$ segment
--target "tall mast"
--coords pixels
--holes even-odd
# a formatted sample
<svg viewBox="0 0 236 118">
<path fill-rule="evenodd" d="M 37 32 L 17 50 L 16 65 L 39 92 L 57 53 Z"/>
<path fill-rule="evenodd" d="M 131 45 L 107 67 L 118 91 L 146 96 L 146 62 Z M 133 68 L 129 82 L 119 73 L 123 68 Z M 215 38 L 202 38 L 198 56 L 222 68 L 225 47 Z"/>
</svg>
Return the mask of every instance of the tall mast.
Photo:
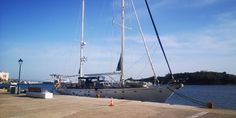
<svg viewBox="0 0 236 118">
<path fill-rule="evenodd" d="M 83 54 L 83 49 L 86 43 L 84 41 L 84 0 L 82 0 L 82 11 L 81 26 L 81 33 L 80 48 L 80 66 L 79 73 L 80 77 L 83 77 L 84 76 L 83 69 L 83 65 L 86 60 L 86 59 Z"/>
<path fill-rule="evenodd" d="M 124 0 L 120 0 L 122 1 L 121 5 L 122 3 L 122 7 L 121 22 L 122 25 L 121 30 L 121 70 L 120 83 L 122 88 L 124 85 L 124 60 L 123 62 L 124 56 L 123 57 L 124 53 L 124 41 L 125 37 L 124 34 L 125 36 L 124 27 Z"/>
</svg>

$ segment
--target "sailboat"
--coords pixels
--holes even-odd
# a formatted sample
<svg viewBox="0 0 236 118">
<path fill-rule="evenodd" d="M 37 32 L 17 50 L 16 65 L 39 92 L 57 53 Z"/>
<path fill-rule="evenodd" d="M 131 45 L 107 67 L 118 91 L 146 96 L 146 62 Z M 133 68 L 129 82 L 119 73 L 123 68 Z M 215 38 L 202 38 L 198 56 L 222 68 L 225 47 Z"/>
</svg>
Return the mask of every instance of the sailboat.
<svg viewBox="0 0 236 118">
<path fill-rule="evenodd" d="M 84 9 L 85 5 L 84 4 L 85 0 L 82 0 L 82 20 L 81 30 L 80 53 L 80 65 L 79 74 L 75 75 L 67 75 L 51 74 L 51 76 L 55 78 L 55 87 L 58 93 L 62 94 L 71 95 L 81 96 L 96 97 L 102 97 L 122 99 L 133 100 L 145 101 L 156 102 L 165 102 L 168 97 L 171 96 L 174 91 L 182 87 L 182 84 L 172 82 L 166 85 L 162 85 L 158 84 L 157 76 L 154 70 L 154 68 L 143 36 L 141 28 L 136 12 L 135 12 L 138 23 L 140 27 L 140 31 L 142 35 L 144 44 L 150 64 L 152 68 L 154 74 L 153 78 L 154 80 L 152 85 L 146 82 L 128 80 L 124 80 L 124 46 L 125 40 L 124 42 L 125 37 L 124 32 L 124 0 L 121 0 L 122 5 L 121 22 L 121 52 L 119 62 L 117 68 L 115 72 L 106 73 L 88 74 L 84 74 L 83 69 L 83 65 L 87 59 L 83 54 L 83 49 L 86 43 L 84 41 Z M 119 84 L 115 84 L 107 83 L 103 78 L 107 75 L 120 75 L 120 80 Z M 68 84 L 61 82 L 61 79 L 68 77 L 78 77 L 78 83 L 72 83 Z M 169 68 L 169 66 L 167 59 L 164 52 L 164 54 Z M 132 4 L 135 10 L 135 8 L 132 0 Z M 169 69 L 172 76 L 170 68 Z M 162 44 L 161 47 L 163 50 Z"/>
</svg>

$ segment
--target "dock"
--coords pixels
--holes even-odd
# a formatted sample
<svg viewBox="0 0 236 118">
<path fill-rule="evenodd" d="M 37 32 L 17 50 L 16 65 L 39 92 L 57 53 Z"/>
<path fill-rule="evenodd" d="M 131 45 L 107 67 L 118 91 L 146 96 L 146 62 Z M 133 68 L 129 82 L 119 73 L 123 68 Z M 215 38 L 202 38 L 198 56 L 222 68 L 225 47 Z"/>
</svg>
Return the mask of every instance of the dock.
<svg viewBox="0 0 236 118">
<path fill-rule="evenodd" d="M 111 99 L 109 98 L 95 98 L 74 96 L 58 95 L 54 95 L 54 98 L 50 99 L 44 99 L 27 97 L 25 94 L 18 95 L 6 93 L 0 93 L 0 118 L 215 118 L 213 117 L 220 118 L 236 118 L 236 110 L 216 109 L 198 108 L 190 106 L 177 105 L 173 105 L 162 103 L 146 102 L 126 100 L 113 99 L 113 106 L 109 106 Z"/>
</svg>

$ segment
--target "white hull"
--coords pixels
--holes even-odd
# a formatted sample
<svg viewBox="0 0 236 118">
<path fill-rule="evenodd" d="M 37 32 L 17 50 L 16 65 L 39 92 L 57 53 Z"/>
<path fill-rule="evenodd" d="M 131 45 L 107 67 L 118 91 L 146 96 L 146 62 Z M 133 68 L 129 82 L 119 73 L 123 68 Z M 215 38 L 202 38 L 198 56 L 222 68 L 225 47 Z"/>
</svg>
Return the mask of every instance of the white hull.
<svg viewBox="0 0 236 118">
<path fill-rule="evenodd" d="M 26 95 L 27 96 L 31 97 L 40 98 L 48 99 L 53 98 L 53 93 L 47 92 L 27 92 Z"/>
<path fill-rule="evenodd" d="M 109 88 L 110 89 L 98 89 L 96 92 L 95 89 L 61 89 L 63 88 L 58 89 L 58 92 L 62 94 L 71 95 L 81 96 L 96 97 L 104 97 L 121 99 L 134 100 L 144 101 L 157 102 L 165 102 L 168 97 L 172 95 L 173 91 L 170 90 L 175 90 L 179 85 L 164 86 L 163 84 L 163 86 L 147 88 L 117 88 L 113 89 Z"/>
</svg>

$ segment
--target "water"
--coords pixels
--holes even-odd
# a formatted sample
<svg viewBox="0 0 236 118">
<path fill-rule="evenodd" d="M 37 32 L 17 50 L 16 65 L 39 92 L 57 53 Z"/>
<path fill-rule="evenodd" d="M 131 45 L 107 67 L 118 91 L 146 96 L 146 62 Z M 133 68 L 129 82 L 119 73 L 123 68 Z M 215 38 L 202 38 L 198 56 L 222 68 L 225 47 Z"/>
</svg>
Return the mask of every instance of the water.
<svg viewBox="0 0 236 118">
<path fill-rule="evenodd" d="M 27 87 L 39 87 L 43 90 L 41 91 L 48 91 L 52 92 L 54 89 L 54 87 L 52 83 L 47 83 L 49 84 L 20 84 L 20 88 L 21 90 L 25 90 L 29 88 Z M 0 84 L 0 88 L 8 88 L 11 86 L 8 84 Z"/>
<path fill-rule="evenodd" d="M 52 83 L 47 83 L 49 84 L 20 84 L 20 88 L 24 90 L 28 89 L 28 87 L 39 87 L 43 90 L 41 91 L 48 91 L 52 92 L 54 89 L 54 87 Z"/>
<path fill-rule="evenodd" d="M 184 85 L 186 86 L 181 89 L 176 91 L 182 94 L 186 95 L 190 97 L 206 103 L 210 101 L 211 102 L 213 103 L 213 107 L 216 108 L 232 109 L 236 109 L 236 86 L 234 85 Z M 178 96 L 177 94 L 173 94 L 166 102 L 170 104 L 175 104 L 186 105 L 202 107 L 201 105 L 188 101 L 182 97 Z"/>
<path fill-rule="evenodd" d="M 203 102 L 206 104 L 209 101 L 213 103 L 213 107 L 216 108 L 232 109 L 236 110 L 236 85 L 185 85 L 184 87 L 178 90 L 177 91 L 177 92 L 185 95 Z M 191 106 L 204 107 L 200 105 L 189 101 L 181 97 L 176 94 L 174 94 L 165 102 L 170 104 L 189 105 Z M 40 87 L 44 90 L 51 91 L 51 93 L 54 89 L 53 88 L 53 84 L 48 83 L 50 84 L 30 84 L 32 85 L 26 84 L 22 84 L 20 85 L 21 89 L 26 89 L 29 87 Z M 1 87 L 1 83 L 0 85 Z"/>
</svg>

